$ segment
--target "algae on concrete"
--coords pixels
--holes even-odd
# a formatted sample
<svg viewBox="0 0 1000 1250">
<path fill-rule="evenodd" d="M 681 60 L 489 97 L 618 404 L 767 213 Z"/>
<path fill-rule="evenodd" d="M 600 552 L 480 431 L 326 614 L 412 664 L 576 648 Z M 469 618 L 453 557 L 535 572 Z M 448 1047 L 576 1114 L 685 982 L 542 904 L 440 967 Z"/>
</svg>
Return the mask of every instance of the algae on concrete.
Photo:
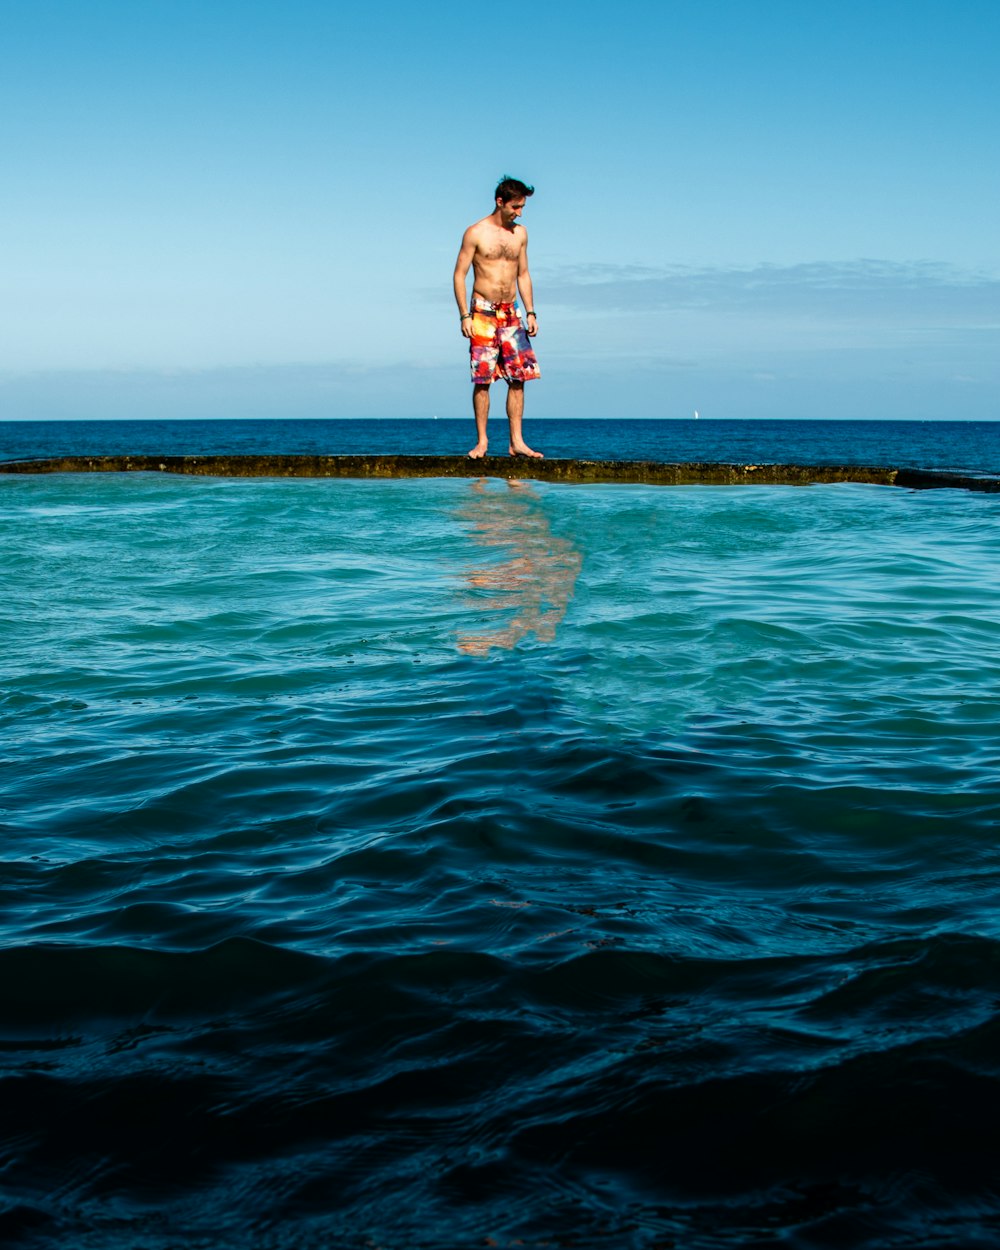
<svg viewBox="0 0 1000 1250">
<path fill-rule="evenodd" d="M 763 484 L 778 485 L 847 482 L 902 486 L 919 489 L 948 487 L 991 492 L 1000 491 L 1000 480 L 938 471 L 850 465 L 738 464 L 715 463 L 664 463 L 652 461 L 557 459 L 488 456 L 475 461 L 463 456 L 399 455 L 218 455 L 182 456 L 75 456 L 40 460 L 0 462 L 0 474 L 26 474 L 98 472 L 154 472 L 217 477 L 305 477 L 342 478 L 485 477 L 516 478 L 573 483 L 640 483 L 666 485 L 712 484 L 717 485 Z"/>
</svg>

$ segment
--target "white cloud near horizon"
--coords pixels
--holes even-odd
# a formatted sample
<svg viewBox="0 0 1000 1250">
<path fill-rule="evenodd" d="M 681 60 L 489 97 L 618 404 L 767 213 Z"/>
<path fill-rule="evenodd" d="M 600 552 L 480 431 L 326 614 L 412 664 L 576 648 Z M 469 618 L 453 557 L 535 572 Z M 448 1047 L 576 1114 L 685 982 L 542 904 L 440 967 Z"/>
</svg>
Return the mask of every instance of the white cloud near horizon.
<svg viewBox="0 0 1000 1250">
<path fill-rule="evenodd" d="M 530 393 L 531 416 L 675 415 L 696 407 L 727 415 L 939 417 L 946 412 L 987 420 L 1000 417 L 1000 277 L 940 263 L 862 260 L 745 267 L 681 268 L 602 264 L 539 268 L 534 280 L 542 327 L 537 344 L 544 378 Z M 0 370 L 0 419 L 463 416 L 469 408 L 467 356 L 451 307 L 421 302 L 422 342 L 408 341 L 408 358 L 385 363 L 384 342 L 376 335 L 356 354 L 342 342 L 340 358 L 165 367 Z"/>
<path fill-rule="evenodd" d="M 750 267 L 653 267 L 636 265 L 584 264 L 539 269 L 536 283 L 550 305 L 584 311 L 598 303 L 610 312 L 699 311 L 724 314 L 763 313 L 773 317 L 794 316 L 836 320 L 891 320 L 899 324 L 963 325 L 989 328 L 1000 327 L 1000 276 L 933 261 L 900 262 L 872 259 L 849 261 L 819 261 L 788 265 L 762 264 Z"/>
</svg>

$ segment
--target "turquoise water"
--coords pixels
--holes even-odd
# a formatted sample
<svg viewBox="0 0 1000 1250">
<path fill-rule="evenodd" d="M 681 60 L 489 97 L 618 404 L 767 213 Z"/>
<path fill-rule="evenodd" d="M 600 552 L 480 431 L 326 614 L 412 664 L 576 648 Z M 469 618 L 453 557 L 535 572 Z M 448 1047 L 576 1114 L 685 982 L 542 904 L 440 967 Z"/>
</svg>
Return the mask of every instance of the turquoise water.
<svg viewBox="0 0 1000 1250">
<path fill-rule="evenodd" d="M 455 480 L 372 481 L 192 479 L 136 474 L 0 478 L 3 644 L 0 913 L 1 1233 L 12 1245 L 121 1247 L 756 1246 L 995 1246 L 1000 1221 L 994 1122 L 1000 1106 L 999 736 L 1000 548 L 997 496 L 860 486 L 668 488 Z"/>
</svg>

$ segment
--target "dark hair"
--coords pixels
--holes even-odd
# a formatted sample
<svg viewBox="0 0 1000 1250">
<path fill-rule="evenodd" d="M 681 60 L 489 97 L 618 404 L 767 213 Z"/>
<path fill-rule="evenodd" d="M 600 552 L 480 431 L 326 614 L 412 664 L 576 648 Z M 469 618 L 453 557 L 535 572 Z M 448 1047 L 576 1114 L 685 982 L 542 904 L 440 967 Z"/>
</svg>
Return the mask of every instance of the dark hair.
<svg viewBox="0 0 1000 1250">
<path fill-rule="evenodd" d="M 498 184 L 495 191 L 495 199 L 500 199 L 502 203 L 507 203 L 514 199 L 522 196 L 526 198 L 532 196 L 534 192 L 534 187 L 508 175 L 504 175 Z"/>
</svg>

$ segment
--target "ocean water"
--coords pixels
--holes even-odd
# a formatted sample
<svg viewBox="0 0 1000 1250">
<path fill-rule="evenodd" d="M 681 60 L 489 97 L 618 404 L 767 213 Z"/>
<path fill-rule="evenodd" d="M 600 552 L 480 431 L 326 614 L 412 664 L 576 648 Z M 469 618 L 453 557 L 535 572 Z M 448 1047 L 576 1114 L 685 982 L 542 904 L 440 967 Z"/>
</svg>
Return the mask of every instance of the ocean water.
<svg viewBox="0 0 1000 1250">
<path fill-rule="evenodd" d="M 724 420 L 528 420 L 524 429 L 529 440 L 548 456 L 602 459 L 647 459 L 664 462 L 698 462 L 850 464 L 949 470 L 1000 475 L 1000 421 L 972 422 Z M 394 420 L 94 421 L 28 422 L 0 421 L 0 460 L 72 455 L 159 454 L 465 454 L 474 440 L 471 420 L 401 419 Z M 506 453 L 506 426 L 502 416 L 491 420 L 492 452 Z"/>
<path fill-rule="evenodd" d="M 260 480 L 74 473 L 0 478 L 0 676 L 0 1243 L 17 1247 L 413 1250 L 422 1247 L 993 1247 L 1000 1243 L 1000 728 L 1000 496 L 855 485 L 678 488 L 469 480 Z M 627 431 L 629 459 L 670 447 L 660 458 L 901 463 L 993 473 L 997 429 L 943 425 L 859 431 L 750 421 L 730 438 L 698 429 Z M 358 424 L 252 422 L 0 427 L 4 453 L 360 450 Z M 547 450 L 615 433 L 541 421 L 526 430 Z M 386 451 L 442 451 L 440 423 L 412 423 Z M 720 454 L 675 451 L 710 436 Z"/>
</svg>

